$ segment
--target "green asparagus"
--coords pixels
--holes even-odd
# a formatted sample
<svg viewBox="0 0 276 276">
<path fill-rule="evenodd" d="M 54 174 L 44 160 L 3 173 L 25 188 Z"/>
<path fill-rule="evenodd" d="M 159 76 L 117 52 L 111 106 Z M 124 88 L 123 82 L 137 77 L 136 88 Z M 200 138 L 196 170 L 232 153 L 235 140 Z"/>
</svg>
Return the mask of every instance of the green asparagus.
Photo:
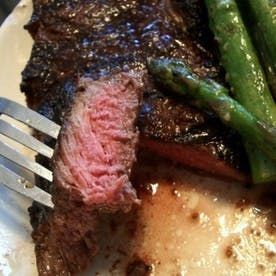
<svg viewBox="0 0 276 276">
<path fill-rule="evenodd" d="M 253 46 L 242 19 L 235 1 L 233 0 L 205 0 L 209 16 L 210 26 L 213 31 L 218 42 L 221 55 L 221 61 L 227 73 L 226 77 L 231 86 L 234 97 L 250 112 L 260 120 L 272 125 L 276 126 L 276 109 L 274 101 L 268 87 L 264 73 L 258 59 L 257 54 Z M 244 141 L 250 162 L 253 182 L 258 183 L 268 182 L 276 180 L 276 164 L 270 159 L 255 147 L 249 144 L 247 137 Z"/>
<path fill-rule="evenodd" d="M 253 39 L 263 65 L 271 91 L 276 99 L 276 0 L 244 0 L 242 1 L 236 1 L 241 9 L 243 18 L 244 18 L 249 31 Z"/>
</svg>

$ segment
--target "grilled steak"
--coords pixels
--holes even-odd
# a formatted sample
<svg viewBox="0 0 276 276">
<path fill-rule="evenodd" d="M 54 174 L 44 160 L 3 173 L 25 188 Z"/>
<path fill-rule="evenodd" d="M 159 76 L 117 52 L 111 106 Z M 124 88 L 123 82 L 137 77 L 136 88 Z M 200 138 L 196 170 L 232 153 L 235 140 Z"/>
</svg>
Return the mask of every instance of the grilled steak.
<svg viewBox="0 0 276 276">
<path fill-rule="evenodd" d="M 26 94 L 28 105 L 58 123 L 62 123 L 67 110 L 71 107 L 78 85 L 79 76 L 94 80 L 123 71 L 141 75 L 143 82 L 143 92 L 144 96 L 139 121 L 144 143 L 141 144 L 154 151 L 183 163 L 188 162 L 176 158 L 175 149 L 187 153 L 192 152 L 197 157 L 204 155 L 206 159 L 195 158 L 189 160 L 190 166 L 216 174 L 234 178 L 240 180 L 240 175 L 233 168 L 240 167 L 240 152 L 239 137 L 224 127 L 211 115 L 192 108 L 186 103 L 178 100 L 176 112 L 172 111 L 172 104 L 167 104 L 170 100 L 165 89 L 156 86 L 146 69 L 146 58 L 163 56 L 183 58 L 196 73 L 221 80 L 223 73 L 216 61 L 212 39 L 208 30 L 202 1 L 179 1 L 157 0 L 148 1 L 108 0 L 103 1 L 87 0 L 34 0 L 34 12 L 27 28 L 35 40 L 30 60 L 24 72 L 21 88 Z M 48 247 L 48 237 L 51 236 L 52 214 L 35 203 L 31 209 L 32 223 L 35 229 L 34 235 L 39 272 L 57 275 L 65 275 L 83 268 L 87 263 L 86 252 L 95 252 L 94 233 L 95 222 L 94 213 L 91 213 L 91 222 L 88 226 L 91 230 L 87 237 L 76 246 L 75 255 L 65 258 L 72 260 L 72 264 L 64 262 L 64 257 L 57 250 Z M 38 179 L 37 184 L 46 190 L 51 191 L 50 184 Z M 168 117 L 175 129 L 168 131 Z M 38 160 L 46 166 L 48 161 L 38 156 Z M 87 198 L 85 192 L 79 196 Z M 108 190 L 101 194 L 106 197 Z M 54 142 L 50 140 L 44 140 L 50 144 Z M 167 150 L 161 150 L 165 144 Z M 162 116 L 162 112 L 168 116 Z"/>
<path fill-rule="evenodd" d="M 202 1 L 144 1 L 134 1 L 130 2 L 122 1 L 46 1 L 34 0 L 34 13 L 30 22 L 27 27 L 35 40 L 31 58 L 28 65 L 23 73 L 22 90 L 26 93 L 29 105 L 55 121 L 61 123 L 64 112 L 70 105 L 72 101 L 72 97 L 76 90 L 76 82 L 79 75 L 89 76 L 95 79 L 117 71 L 143 71 L 147 68 L 145 64 L 147 56 L 162 56 L 183 58 L 199 75 L 221 79 L 221 69 L 217 64 L 213 53 L 205 47 L 214 48 L 207 26 L 206 15 Z M 190 138 L 176 139 L 170 142 L 181 144 L 194 143 L 198 144 L 198 136 L 205 138 L 201 140 L 203 147 L 198 147 L 200 155 L 205 144 L 214 143 L 210 154 L 210 160 L 214 166 L 198 166 L 197 162 L 190 163 L 191 167 L 200 169 L 220 175 L 233 176 L 236 180 L 235 174 L 214 170 L 217 161 L 226 161 L 225 167 L 241 168 L 239 160 L 243 160 L 237 152 L 242 152 L 238 137 L 234 135 L 218 123 L 220 131 L 214 131 L 214 121 L 209 120 L 210 116 L 196 110 L 183 103 L 179 113 L 170 114 L 169 118 L 176 123 L 178 114 L 183 118 L 182 131 L 176 135 Z M 155 148 L 161 153 L 159 146 L 163 141 L 164 135 L 156 137 L 156 128 L 150 128 L 160 120 L 163 120 L 160 125 L 166 125 L 165 116 L 160 117 L 152 116 L 153 109 L 148 109 L 147 105 L 152 105 L 152 101 L 145 98 L 142 110 L 149 113 L 146 121 L 143 113 L 141 117 L 143 129 L 147 129 L 147 135 L 155 144 Z M 145 88 L 143 92 L 152 95 L 159 95 L 164 89 L 157 88 L 150 77 L 145 72 L 144 77 Z M 199 113 L 204 121 L 204 128 L 199 127 L 197 119 Z M 191 135 L 191 122 L 195 131 L 198 135 Z M 164 103 L 168 98 L 162 94 L 161 98 Z M 172 156 L 168 151 L 168 157 Z"/>
</svg>

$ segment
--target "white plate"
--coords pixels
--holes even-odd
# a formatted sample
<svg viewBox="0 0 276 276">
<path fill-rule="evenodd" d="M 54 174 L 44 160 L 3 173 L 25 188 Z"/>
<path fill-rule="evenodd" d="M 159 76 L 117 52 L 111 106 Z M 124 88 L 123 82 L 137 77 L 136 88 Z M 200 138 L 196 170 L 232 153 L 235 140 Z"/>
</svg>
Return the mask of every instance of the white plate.
<svg viewBox="0 0 276 276">
<path fill-rule="evenodd" d="M 36 275 L 35 259 L 32 241 L 30 237 L 31 230 L 27 209 L 31 202 L 27 199 L 20 196 L 6 189 L 0 184 L 0 275 Z M 2 25 L 0 31 L 0 55 L 1 59 L 0 74 L 0 95 L 24 104 L 24 95 L 19 92 L 19 85 L 21 78 L 20 74 L 27 62 L 31 49 L 32 41 L 27 32 L 23 30 L 22 26 L 26 23 L 30 16 L 31 12 L 31 4 L 29 0 L 23 0 Z"/>
<path fill-rule="evenodd" d="M 275 260 L 276 249 L 275 234 L 269 234 L 266 230 L 275 211 L 268 208 L 258 209 L 256 202 L 257 189 L 253 190 L 246 190 L 236 183 L 227 183 L 195 175 L 182 169 L 177 171 L 170 167 L 173 181 L 169 182 L 163 177 L 166 167 L 155 168 L 155 174 L 161 177 L 158 183 L 149 183 L 155 193 L 158 186 L 155 197 L 145 197 L 141 209 L 138 214 L 139 231 L 131 238 L 126 239 L 117 233 L 120 249 L 130 241 L 135 245 L 126 249 L 129 255 L 138 255 L 149 260 L 154 266 L 155 275 L 271 275 L 272 271 L 276 271 Z M 0 275 L 15 275 L 30 276 L 37 275 L 32 241 L 30 237 L 31 229 L 27 208 L 32 202 L 0 186 Z M 22 27 L 29 20 L 32 8 L 31 0 L 23 0 L 3 24 L 0 30 L 0 95 L 24 104 L 24 95 L 18 90 L 21 79 L 20 74 L 27 62 L 30 55 L 32 40 L 27 32 Z M 106 251 L 95 259 L 93 264 L 94 272 L 90 271 L 87 275 L 94 275 L 97 270 L 102 275 L 110 275 L 109 269 L 117 260 L 117 255 Z M 102 248 L 106 248 L 105 243 L 118 255 L 118 245 L 113 242 L 114 236 L 103 228 Z M 244 197 L 248 198 L 252 201 L 241 209 L 236 207 L 237 202 Z M 123 275 L 118 265 L 111 275 Z M 128 258 L 124 257 L 121 263 L 126 262 Z M 103 257 L 110 254 L 113 257 Z"/>
</svg>

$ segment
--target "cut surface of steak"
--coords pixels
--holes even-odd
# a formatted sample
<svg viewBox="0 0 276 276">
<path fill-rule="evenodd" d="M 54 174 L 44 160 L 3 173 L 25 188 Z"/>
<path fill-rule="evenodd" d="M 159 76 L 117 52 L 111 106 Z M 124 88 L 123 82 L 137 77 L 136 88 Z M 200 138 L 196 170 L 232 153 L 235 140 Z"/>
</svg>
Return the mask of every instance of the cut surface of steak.
<svg viewBox="0 0 276 276">
<path fill-rule="evenodd" d="M 34 44 L 31 57 L 23 73 L 21 89 L 26 95 L 28 105 L 57 123 L 62 124 L 67 110 L 71 107 L 78 85 L 79 76 L 90 78 L 94 80 L 121 72 L 133 72 L 142 74 L 143 84 L 142 92 L 151 96 L 163 94 L 161 100 L 163 105 L 169 100 L 165 89 L 156 86 L 154 81 L 147 72 L 146 67 L 147 57 L 172 57 L 184 59 L 191 68 L 200 76 L 214 78 L 222 80 L 223 73 L 215 57 L 216 53 L 212 38 L 208 29 L 203 1 L 199 0 L 172 1 L 168 0 L 97 0 L 33 0 L 34 11 L 31 20 L 26 27 L 34 39 Z M 190 119 L 189 124 L 185 121 L 181 132 L 178 136 L 169 132 L 164 131 L 164 135 L 156 137 L 156 129 L 150 127 L 161 124 L 165 126 L 168 121 L 164 116 L 151 116 L 156 113 L 147 109 L 148 105 L 158 108 L 149 98 L 145 97 L 142 104 L 142 110 L 139 121 L 143 136 L 149 139 L 157 145 L 169 142 L 179 147 L 183 145 L 196 147 L 198 155 L 213 146 L 208 152 L 210 159 L 213 165 L 219 162 L 232 169 L 238 167 L 234 160 L 239 160 L 240 153 L 231 142 L 238 138 L 222 126 L 224 135 L 215 136 L 219 133 L 205 130 L 214 128 L 210 124 L 209 115 L 189 107 L 187 103 L 178 101 L 178 105 Z M 73 271 L 73 266 L 77 268 L 76 262 L 69 264 L 63 262 L 64 258 L 57 250 L 51 250 L 46 246 L 51 224 L 57 221 L 52 221 L 50 212 L 35 202 L 30 210 L 32 223 L 35 229 L 34 236 L 39 271 L 41 275 L 47 272 L 47 267 L 55 269 L 53 275 L 67 275 L 65 271 Z M 95 252 L 94 243 L 88 246 L 83 240 L 80 244 L 75 243 L 76 252 L 84 252 L 78 254 L 77 263 L 81 263 L 80 258 L 87 264 L 86 252 Z M 37 185 L 51 192 L 51 185 L 41 179 L 37 179 Z M 93 230 L 95 226 L 95 214 L 91 213 L 91 230 L 88 240 L 92 240 L 94 235 Z M 199 165 L 198 160 L 194 159 L 190 167 L 203 169 Z M 39 162 L 48 167 L 48 161 L 38 155 Z M 88 192 L 80 195 L 89 203 L 91 198 Z M 179 118 L 175 115 L 171 120 L 177 127 Z M 42 137 L 43 141 L 52 145 L 55 143 Z M 207 128 L 202 128 L 198 122 L 198 117 Z M 105 197 L 100 195 L 97 199 L 99 204 Z M 209 172 L 212 166 L 205 166 L 205 170 Z M 175 159 L 174 155 L 170 153 L 166 156 Z M 190 135 L 192 131 L 196 131 L 197 135 Z M 134 198 L 129 192 L 127 198 Z M 172 117 L 172 112 L 167 114 Z M 64 198 L 69 198 L 65 193 Z M 160 153 L 160 147 L 156 150 Z"/>
<path fill-rule="evenodd" d="M 125 74 L 121 74 L 104 80 L 94 81 L 85 77 L 79 80 L 79 89 L 82 89 L 75 98 L 72 108 L 62 128 L 57 145 L 54 160 L 54 177 L 55 189 L 68 191 L 70 194 L 70 200 L 83 203 L 88 206 L 105 208 L 119 210 L 117 209 L 129 210 L 132 204 L 138 202 L 135 191 L 129 180 L 132 166 L 136 159 L 136 151 L 138 140 L 138 131 L 135 124 L 139 110 L 141 95 L 141 90 L 135 78 Z M 57 199 L 61 196 L 54 194 Z"/>
<path fill-rule="evenodd" d="M 136 159 L 136 148 L 138 140 L 138 133 L 135 123 L 139 108 L 141 96 L 141 90 L 135 78 L 124 73 L 107 79 L 96 81 L 86 78 L 81 78 L 78 83 L 79 89 L 71 109 L 67 115 L 60 133 L 54 156 L 54 176 L 53 195 L 54 209 L 49 216 L 48 220 L 38 227 L 33 236 L 37 244 L 36 250 L 39 273 L 45 275 L 68 275 L 81 271 L 87 267 L 97 250 L 97 244 L 95 240 L 98 214 L 103 211 L 114 212 L 120 210 L 126 212 L 130 210 L 132 205 L 139 203 L 136 193 L 129 180 L 133 164 Z"/>
</svg>

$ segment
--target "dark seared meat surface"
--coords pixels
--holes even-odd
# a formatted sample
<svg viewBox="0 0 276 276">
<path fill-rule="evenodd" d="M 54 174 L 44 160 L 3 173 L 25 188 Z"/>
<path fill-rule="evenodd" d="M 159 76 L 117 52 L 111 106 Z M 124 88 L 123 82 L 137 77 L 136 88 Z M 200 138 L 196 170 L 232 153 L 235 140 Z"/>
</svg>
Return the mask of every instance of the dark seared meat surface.
<svg viewBox="0 0 276 276">
<path fill-rule="evenodd" d="M 177 10 L 174 5 L 165 4 L 170 1 L 91 1 L 42 1 L 34 0 L 35 10 L 31 20 L 27 27 L 36 42 L 33 49 L 30 61 L 23 74 L 22 89 L 26 93 L 30 106 L 36 106 L 43 102 L 44 97 L 54 96 L 61 93 L 56 91 L 57 85 L 62 86 L 74 85 L 77 75 L 87 75 L 95 79 L 115 71 L 144 70 L 147 56 L 171 56 L 185 59 L 198 74 L 205 76 L 217 76 L 219 69 L 213 65 L 213 59 L 210 53 L 203 49 L 198 43 L 193 41 L 185 29 L 185 23 L 177 20 L 173 7 Z"/>
<path fill-rule="evenodd" d="M 166 0 L 138 1 L 122 0 L 33 0 L 34 6 L 34 12 L 30 21 L 26 27 L 34 39 L 34 45 L 30 59 L 22 75 L 21 89 L 26 94 L 28 105 L 59 124 L 63 122 L 64 115 L 72 103 L 77 87 L 77 81 L 80 77 L 89 77 L 95 80 L 108 75 L 123 71 L 142 74 L 144 98 L 139 123 L 143 135 L 152 142 L 156 142 L 155 152 L 160 152 L 160 147 L 165 143 L 181 145 L 192 145 L 199 149 L 196 153 L 207 152 L 212 162 L 223 161 L 225 166 L 240 167 L 240 151 L 239 138 L 220 124 L 218 130 L 214 125 L 215 120 L 212 115 L 201 112 L 190 107 L 183 101 L 177 100 L 178 104 L 177 112 L 171 117 L 171 123 L 175 125 L 174 132 L 166 130 L 168 121 L 157 111 L 164 105 L 168 112 L 169 105 L 164 104 L 169 98 L 166 94 L 166 90 L 158 87 L 146 71 L 146 57 L 172 57 L 183 58 L 197 74 L 222 80 L 223 72 L 216 61 L 213 40 L 208 29 L 203 1 L 198 0 L 172 1 Z M 35 203 L 30 210 L 33 226 L 37 229 L 34 233 L 37 257 L 43 261 L 38 264 L 40 273 L 44 272 L 46 263 L 55 268 L 55 275 L 70 275 L 65 273 L 70 271 L 69 265 L 63 262 L 63 258 L 55 252 L 51 252 L 41 249 L 40 244 L 47 236 L 48 211 Z M 50 192 L 50 184 L 38 179 L 37 184 Z M 40 162 L 47 165 L 49 161 L 37 156 Z M 182 118 L 180 134 L 178 124 L 180 113 Z M 162 118 L 162 128 L 155 127 Z M 191 167 L 203 169 L 195 163 Z M 154 97 L 158 97 L 158 102 L 152 102 Z M 50 144 L 54 142 L 50 140 L 44 140 Z M 155 109 L 148 109 L 152 105 Z"/>
<path fill-rule="evenodd" d="M 211 114 L 207 116 L 199 110 L 181 103 L 181 99 L 173 99 L 157 93 L 151 94 L 144 94 L 144 103 L 141 110 L 138 123 L 141 135 L 140 143 L 140 147 L 181 164 L 188 167 L 219 177 L 245 182 L 249 181 L 243 172 L 247 170 L 246 165 L 247 164 L 239 136 L 229 129 L 225 128 L 219 120 Z"/>
</svg>

